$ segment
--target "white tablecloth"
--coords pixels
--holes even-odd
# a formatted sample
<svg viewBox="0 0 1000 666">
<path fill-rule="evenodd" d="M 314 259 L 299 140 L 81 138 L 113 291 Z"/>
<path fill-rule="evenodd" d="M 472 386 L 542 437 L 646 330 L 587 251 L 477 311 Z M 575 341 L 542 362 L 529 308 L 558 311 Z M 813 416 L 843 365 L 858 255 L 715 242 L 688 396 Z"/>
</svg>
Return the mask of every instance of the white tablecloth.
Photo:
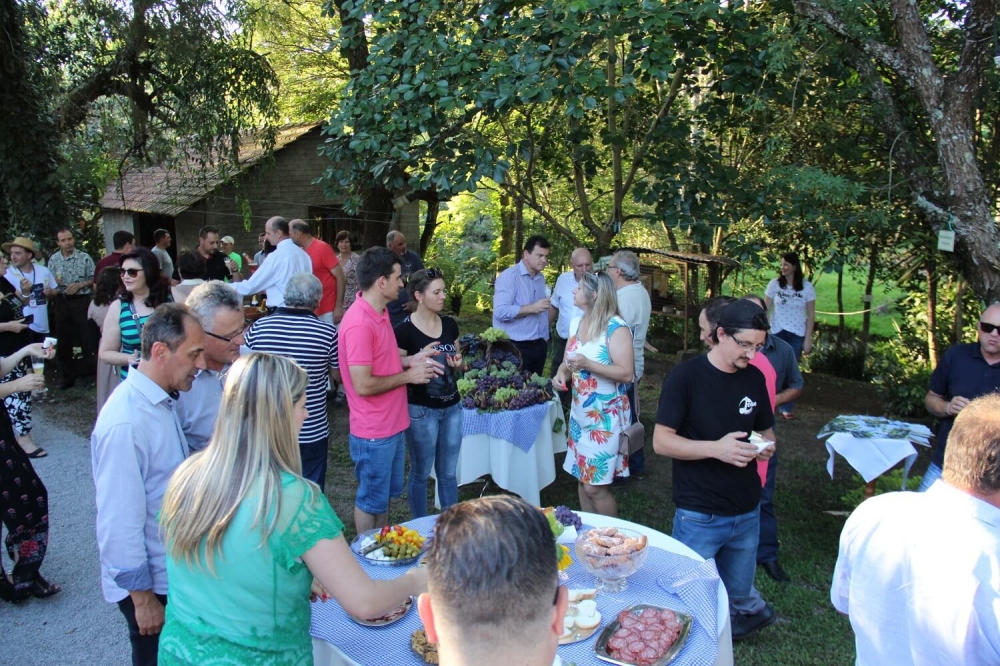
<svg viewBox="0 0 1000 666">
<path fill-rule="evenodd" d="M 837 416 L 825 426 L 816 437 L 827 437 L 825 444 L 829 455 L 827 466 L 828 473 L 833 478 L 835 453 L 840 455 L 869 483 L 891 469 L 902 460 L 904 464 L 903 484 L 902 489 L 906 490 L 906 480 L 911 467 L 917 456 L 916 444 L 927 446 L 932 433 L 927 426 L 862 415 Z"/>
<path fill-rule="evenodd" d="M 471 483 L 489 473 L 497 485 L 520 496 L 530 504 L 540 505 L 540 490 L 553 482 L 556 477 L 554 454 L 566 451 L 567 447 L 565 419 L 560 402 L 556 400 L 548 402 L 548 411 L 540 426 L 530 451 L 525 452 L 508 441 L 483 434 L 463 437 L 458 463 L 457 476 L 459 486 Z M 558 420 L 563 424 L 556 432 L 552 432 Z M 435 502 L 439 509 L 440 505 L 436 495 Z"/>
<path fill-rule="evenodd" d="M 407 645 L 412 628 L 401 623 L 371 630 L 372 650 L 372 660 L 361 664 L 347 656 L 335 646 L 319 638 L 313 638 L 315 666 L 380 666 L 377 647 L 380 641 L 401 641 Z M 672 538 L 653 529 L 623 520 L 583 512 L 579 512 L 584 524 L 592 526 L 615 526 L 640 531 L 647 535 L 651 546 L 700 561 L 704 559 L 688 547 Z M 716 666 L 733 666 L 733 658 L 728 596 L 721 580 L 718 585 L 718 614 L 717 621 L 719 640 Z M 327 614 L 338 622 L 349 623 L 333 602 L 327 602 L 330 606 L 315 603 L 313 612 Z M 595 655 L 591 663 L 600 664 Z M 340 635 L 335 626 L 332 635 Z M 420 663 L 418 658 L 414 657 L 411 663 Z M 403 572 L 392 570 L 391 574 L 396 575 Z M 628 590 L 621 595 L 628 597 Z M 364 564 L 362 568 L 374 568 Z"/>
</svg>

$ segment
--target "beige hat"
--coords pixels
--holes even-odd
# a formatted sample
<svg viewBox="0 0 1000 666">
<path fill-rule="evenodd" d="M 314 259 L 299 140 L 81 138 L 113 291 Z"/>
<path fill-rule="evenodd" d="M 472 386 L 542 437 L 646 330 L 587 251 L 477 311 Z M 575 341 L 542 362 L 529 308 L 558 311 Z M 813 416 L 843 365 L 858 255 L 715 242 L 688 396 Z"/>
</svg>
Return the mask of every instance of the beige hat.
<svg viewBox="0 0 1000 666">
<path fill-rule="evenodd" d="M 232 236 L 223 236 L 220 241 L 221 243 L 230 244 L 235 244 L 235 242 Z"/>
<path fill-rule="evenodd" d="M 16 237 L 13 241 L 2 244 L 2 248 L 5 252 L 9 252 L 12 247 L 16 246 L 31 252 L 35 257 L 39 254 L 33 241 L 25 237 Z"/>
</svg>

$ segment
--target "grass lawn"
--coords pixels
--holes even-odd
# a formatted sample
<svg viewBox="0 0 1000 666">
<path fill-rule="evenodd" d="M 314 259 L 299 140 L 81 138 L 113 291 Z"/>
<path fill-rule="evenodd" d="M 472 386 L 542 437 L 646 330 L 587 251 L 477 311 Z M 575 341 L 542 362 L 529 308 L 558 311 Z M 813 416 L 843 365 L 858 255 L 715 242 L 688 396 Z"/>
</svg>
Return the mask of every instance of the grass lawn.
<svg viewBox="0 0 1000 666">
<path fill-rule="evenodd" d="M 879 309 L 871 317 L 871 335 L 887 338 L 895 335 L 893 321 L 899 321 L 895 303 L 904 296 L 904 292 L 893 285 L 875 282 L 871 306 Z M 817 297 L 817 321 L 834 328 L 839 325 L 839 317 L 835 314 L 818 314 L 840 312 L 837 305 L 837 275 L 833 273 L 820 273 L 813 276 L 813 283 Z M 728 281 L 724 286 L 724 292 L 742 294 L 753 292 L 762 294 L 769 280 L 777 275 L 773 270 L 767 268 L 754 272 L 741 273 L 738 277 L 738 282 Z M 863 298 L 866 275 L 849 271 L 844 275 L 843 296 L 845 313 L 859 313 L 867 308 Z M 846 324 L 850 329 L 860 332 L 863 322 L 863 314 L 846 315 Z"/>
</svg>

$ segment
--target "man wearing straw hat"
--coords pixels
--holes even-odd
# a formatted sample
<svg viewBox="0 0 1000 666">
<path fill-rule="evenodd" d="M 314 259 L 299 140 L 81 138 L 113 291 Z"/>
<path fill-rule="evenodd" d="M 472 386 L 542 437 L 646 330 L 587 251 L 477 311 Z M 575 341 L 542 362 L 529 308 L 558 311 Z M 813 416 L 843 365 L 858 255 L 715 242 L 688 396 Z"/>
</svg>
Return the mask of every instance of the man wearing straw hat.
<svg viewBox="0 0 1000 666">
<path fill-rule="evenodd" d="M 17 237 L 13 241 L 5 243 L 1 246 L 10 256 L 10 264 L 4 277 L 17 290 L 16 294 L 23 304 L 24 316 L 33 316 L 33 322 L 28 325 L 34 342 L 41 342 L 49 332 L 47 303 L 47 299 L 55 294 L 58 285 L 50 271 L 45 267 L 34 263 L 33 261 L 39 254 L 33 241 L 24 237 Z"/>
</svg>

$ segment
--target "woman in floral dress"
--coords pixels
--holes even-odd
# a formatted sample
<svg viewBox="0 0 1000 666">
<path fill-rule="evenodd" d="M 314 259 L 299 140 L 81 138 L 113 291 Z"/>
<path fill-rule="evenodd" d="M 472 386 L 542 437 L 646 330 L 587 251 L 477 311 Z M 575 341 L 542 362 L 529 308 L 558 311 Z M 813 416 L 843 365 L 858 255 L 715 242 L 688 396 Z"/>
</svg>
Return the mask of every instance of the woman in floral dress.
<svg viewBox="0 0 1000 666">
<path fill-rule="evenodd" d="M 579 480 L 578 491 L 582 510 L 610 516 L 617 516 L 617 507 L 609 486 L 615 476 L 628 476 L 628 462 L 626 457 L 619 454 L 619 436 L 630 423 L 630 407 L 626 393 L 626 385 L 633 381 L 634 365 L 632 335 L 624 320 L 619 316 L 615 285 L 608 275 L 586 273 L 574 291 L 574 303 L 584 314 L 572 321 L 564 359 L 553 381 L 557 390 L 567 390 L 567 383 L 571 381 L 572 395 L 568 449 L 564 469 Z"/>
</svg>

